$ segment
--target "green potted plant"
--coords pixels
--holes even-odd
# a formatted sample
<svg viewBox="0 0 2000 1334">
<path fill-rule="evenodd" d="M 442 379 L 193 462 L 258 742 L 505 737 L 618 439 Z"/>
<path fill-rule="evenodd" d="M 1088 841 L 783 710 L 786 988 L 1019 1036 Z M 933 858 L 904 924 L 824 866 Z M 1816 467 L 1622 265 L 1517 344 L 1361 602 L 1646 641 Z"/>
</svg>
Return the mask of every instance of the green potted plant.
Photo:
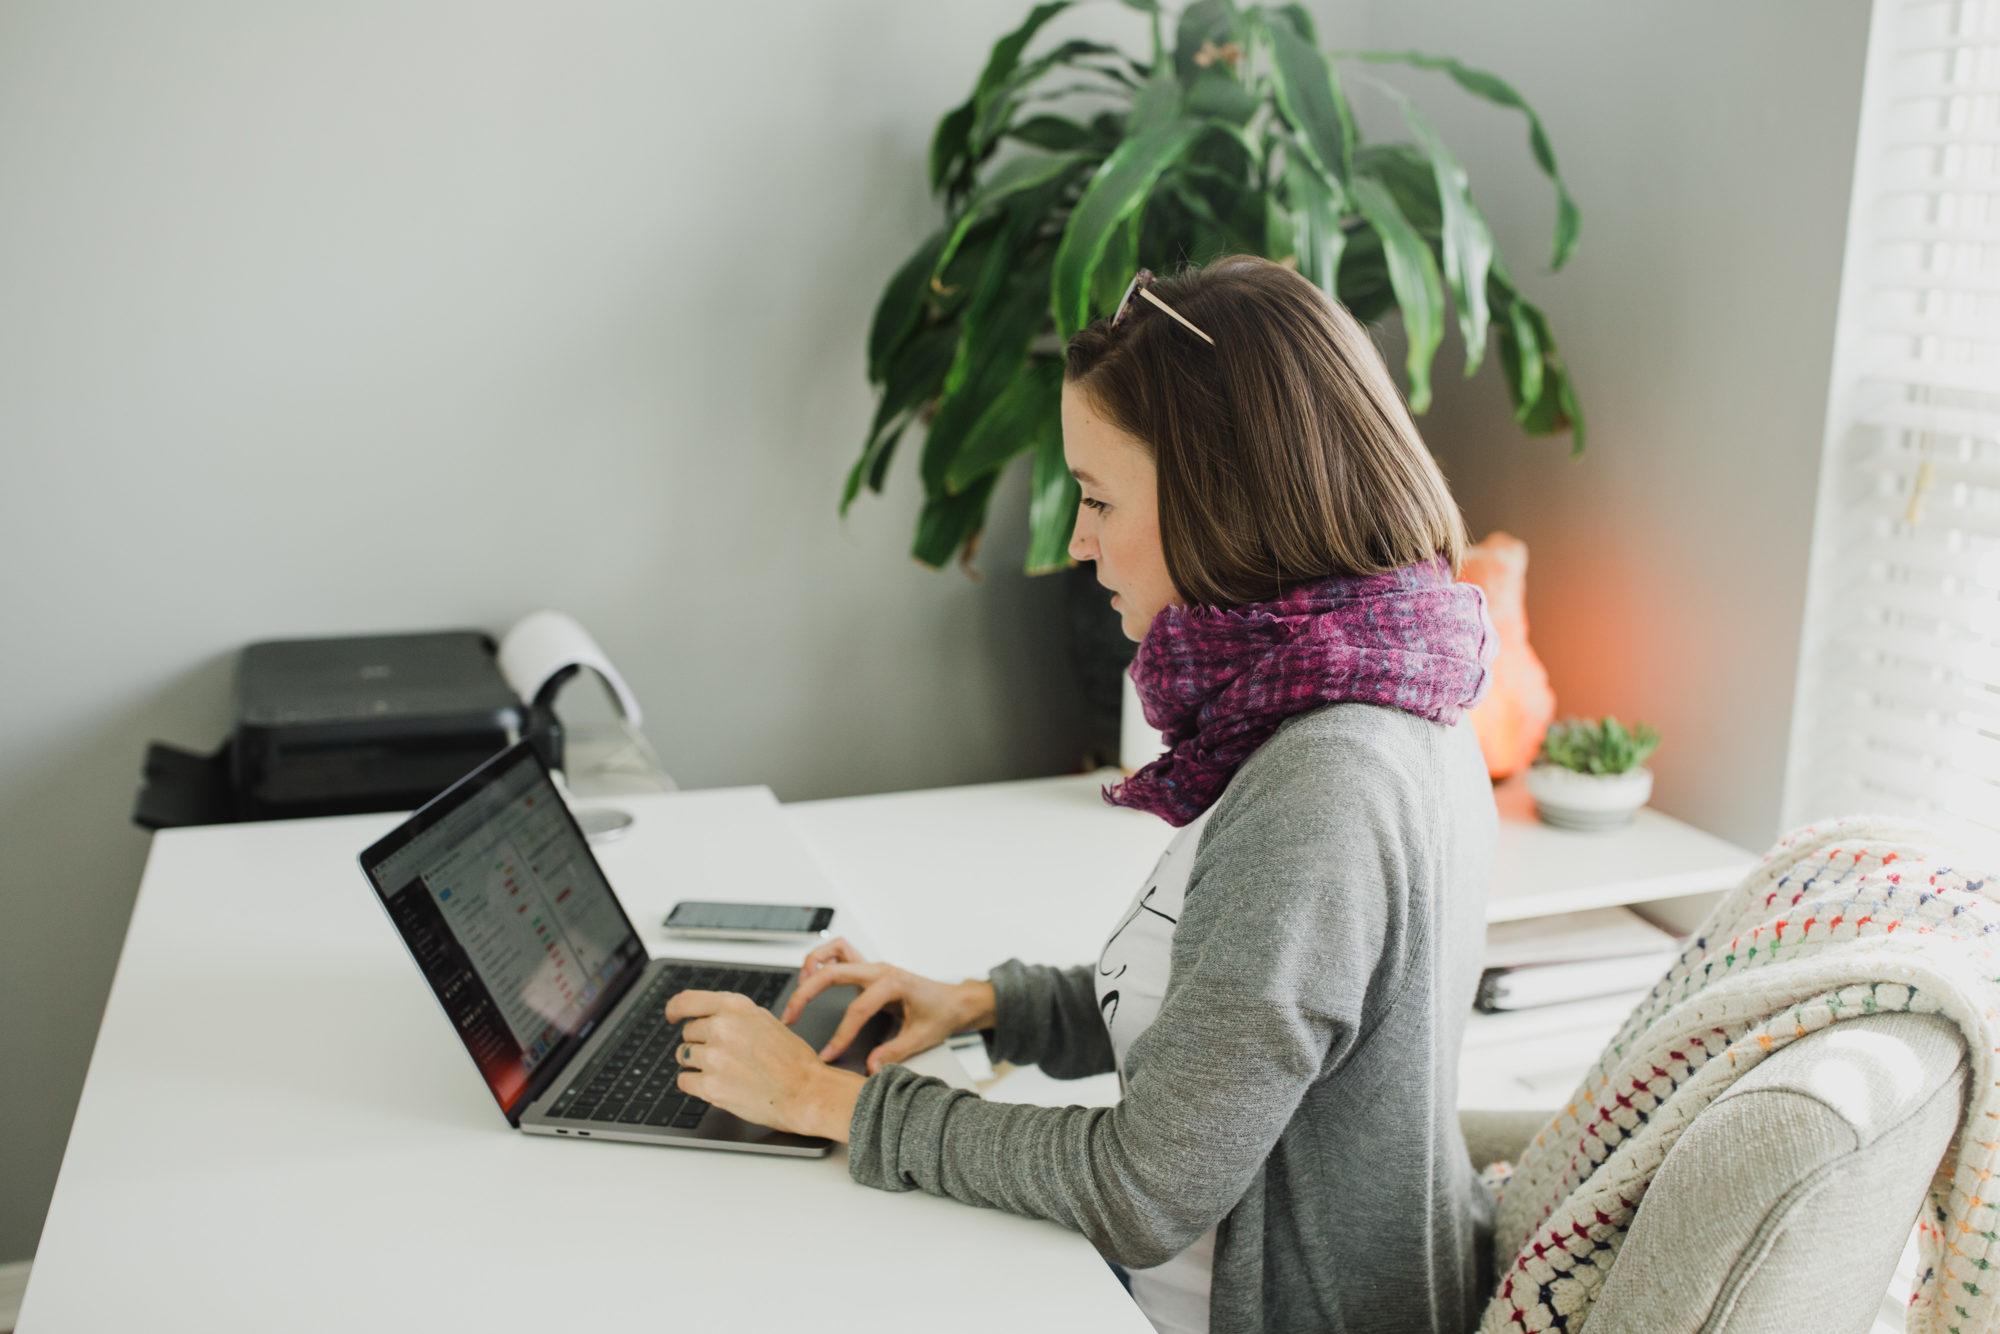
<svg viewBox="0 0 2000 1334">
<path fill-rule="evenodd" d="M 1560 721 L 1550 727 L 1536 761 L 1528 769 L 1527 785 L 1541 819 L 1555 826 L 1578 829 L 1608 828 L 1628 823 L 1651 796 L 1652 774 L 1643 764 L 1659 746 L 1659 733 L 1643 722 L 1628 728 L 1609 715 L 1600 720 L 1576 719 Z"/>
<path fill-rule="evenodd" d="M 1029 55 L 1037 35 L 1071 5 L 1041 2 L 995 46 L 968 99 L 941 119 L 930 146 L 929 179 L 945 210 L 941 223 L 888 282 L 868 330 L 867 369 L 881 399 L 839 501 L 844 516 L 863 487 L 880 493 L 899 442 L 914 425 L 925 431 L 918 467 L 925 495 L 912 554 L 931 567 L 973 558 L 1000 473 L 1024 455 L 1032 466 L 1027 571 L 1062 571 L 1078 493 L 1063 463 L 1058 409 L 1063 342 L 1087 321 L 1112 309 L 1133 272 L 1244 251 L 1290 263 L 1368 322 L 1399 311 L 1407 339 L 1406 378 L 1413 412 L 1429 406 L 1431 366 L 1453 307 L 1470 376 L 1495 343 L 1520 425 L 1535 434 L 1567 431 L 1579 453 L 1586 434 L 1574 387 L 1547 320 L 1514 281 L 1471 194 L 1466 172 L 1415 106 L 1392 87 L 1377 85 L 1401 110 L 1410 142 L 1363 142 L 1345 90 L 1372 64 L 1393 62 L 1443 73 L 1467 92 L 1525 116 L 1532 159 L 1555 186 L 1556 218 L 1549 267 L 1560 268 L 1575 246 L 1580 221 L 1538 117 L 1501 78 L 1445 58 L 1409 52 L 1324 52 L 1304 8 L 1199 0 L 1177 13 L 1171 41 L 1157 0 L 1124 0 L 1151 17 L 1151 52 L 1139 57 L 1105 42 L 1072 38 Z"/>
</svg>

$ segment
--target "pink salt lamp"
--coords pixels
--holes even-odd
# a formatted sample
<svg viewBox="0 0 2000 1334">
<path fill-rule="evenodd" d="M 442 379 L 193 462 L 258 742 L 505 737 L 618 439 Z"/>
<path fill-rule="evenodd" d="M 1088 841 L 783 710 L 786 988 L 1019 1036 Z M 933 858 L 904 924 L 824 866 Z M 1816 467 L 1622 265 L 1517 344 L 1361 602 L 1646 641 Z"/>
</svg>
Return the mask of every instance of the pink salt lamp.
<svg viewBox="0 0 2000 1334">
<path fill-rule="evenodd" d="M 1466 550 L 1460 578 L 1483 588 L 1499 640 L 1490 693 L 1469 714 L 1491 777 L 1497 782 L 1527 767 L 1536 756 L 1555 713 L 1555 700 L 1543 665 L 1528 643 L 1525 607 L 1525 574 L 1529 555 L 1524 541 L 1498 531 Z"/>
</svg>

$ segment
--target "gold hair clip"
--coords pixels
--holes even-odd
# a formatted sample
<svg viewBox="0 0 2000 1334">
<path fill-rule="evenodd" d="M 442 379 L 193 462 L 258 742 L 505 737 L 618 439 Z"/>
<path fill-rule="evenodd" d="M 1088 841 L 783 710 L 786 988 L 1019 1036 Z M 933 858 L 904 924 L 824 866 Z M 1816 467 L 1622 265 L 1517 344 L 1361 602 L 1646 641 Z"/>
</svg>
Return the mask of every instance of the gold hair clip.
<svg viewBox="0 0 2000 1334">
<path fill-rule="evenodd" d="M 1156 277 L 1150 270 L 1142 268 L 1134 276 L 1111 319 L 1111 326 L 1115 328 L 1127 315 L 1130 302 L 1135 294 L 1139 295 L 1214 347 L 1214 339 L 1154 294 L 1148 286 Z"/>
</svg>

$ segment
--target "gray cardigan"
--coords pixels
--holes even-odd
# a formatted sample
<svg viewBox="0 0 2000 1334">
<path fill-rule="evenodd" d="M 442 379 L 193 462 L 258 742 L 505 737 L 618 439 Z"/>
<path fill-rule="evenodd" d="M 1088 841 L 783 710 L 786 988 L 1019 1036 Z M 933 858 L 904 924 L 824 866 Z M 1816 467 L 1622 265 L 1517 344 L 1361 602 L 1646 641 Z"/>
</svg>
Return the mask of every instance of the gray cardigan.
<svg viewBox="0 0 2000 1334">
<path fill-rule="evenodd" d="M 1199 837 L 1159 1017 L 1130 1046 L 1123 1099 L 1113 1108 L 1048 1108 L 991 1102 L 895 1065 L 865 1081 L 851 1122 L 850 1175 L 865 1186 L 918 1189 L 1079 1229 L 1109 1258 L 1135 1268 L 1162 1264 L 1219 1223 L 1210 1306 L 1212 1331 L 1468 1331 L 1489 1296 L 1490 1202 L 1472 1169 L 1456 1116 L 1456 1060 L 1476 981 L 1497 819 L 1490 784 L 1470 725 L 1442 726 L 1387 707 L 1342 702 L 1290 718 L 1234 775 Z M 1090 964 L 1063 971 L 1009 961 L 995 970 L 997 1056 L 1066 1079 L 1114 1069 L 1111 1045 L 1098 1013 Z"/>
</svg>

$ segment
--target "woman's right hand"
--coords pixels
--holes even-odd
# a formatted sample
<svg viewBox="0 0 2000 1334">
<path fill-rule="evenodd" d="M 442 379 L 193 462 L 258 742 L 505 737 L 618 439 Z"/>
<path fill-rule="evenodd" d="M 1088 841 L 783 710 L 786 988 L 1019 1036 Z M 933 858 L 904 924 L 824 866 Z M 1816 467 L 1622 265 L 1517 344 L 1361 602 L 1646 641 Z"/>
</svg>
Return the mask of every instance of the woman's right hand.
<svg viewBox="0 0 2000 1334">
<path fill-rule="evenodd" d="M 781 1018 L 786 1025 L 793 1024 L 811 1000 L 831 985 L 859 986 L 862 992 L 850 1003 L 839 1026 L 819 1055 L 827 1062 L 838 1058 L 872 1016 L 891 1004 L 900 1011 L 901 1023 L 895 1035 L 868 1054 L 867 1069 L 872 1075 L 888 1063 L 901 1060 L 937 1044 L 959 1031 L 990 1027 L 995 1014 L 992 984 L 979 979 L 956 984 L 939 982 L 881 962 L 869 962 L 842 937 L 815 948 L 802 963 L 799 981 Z"/>
</svg>

